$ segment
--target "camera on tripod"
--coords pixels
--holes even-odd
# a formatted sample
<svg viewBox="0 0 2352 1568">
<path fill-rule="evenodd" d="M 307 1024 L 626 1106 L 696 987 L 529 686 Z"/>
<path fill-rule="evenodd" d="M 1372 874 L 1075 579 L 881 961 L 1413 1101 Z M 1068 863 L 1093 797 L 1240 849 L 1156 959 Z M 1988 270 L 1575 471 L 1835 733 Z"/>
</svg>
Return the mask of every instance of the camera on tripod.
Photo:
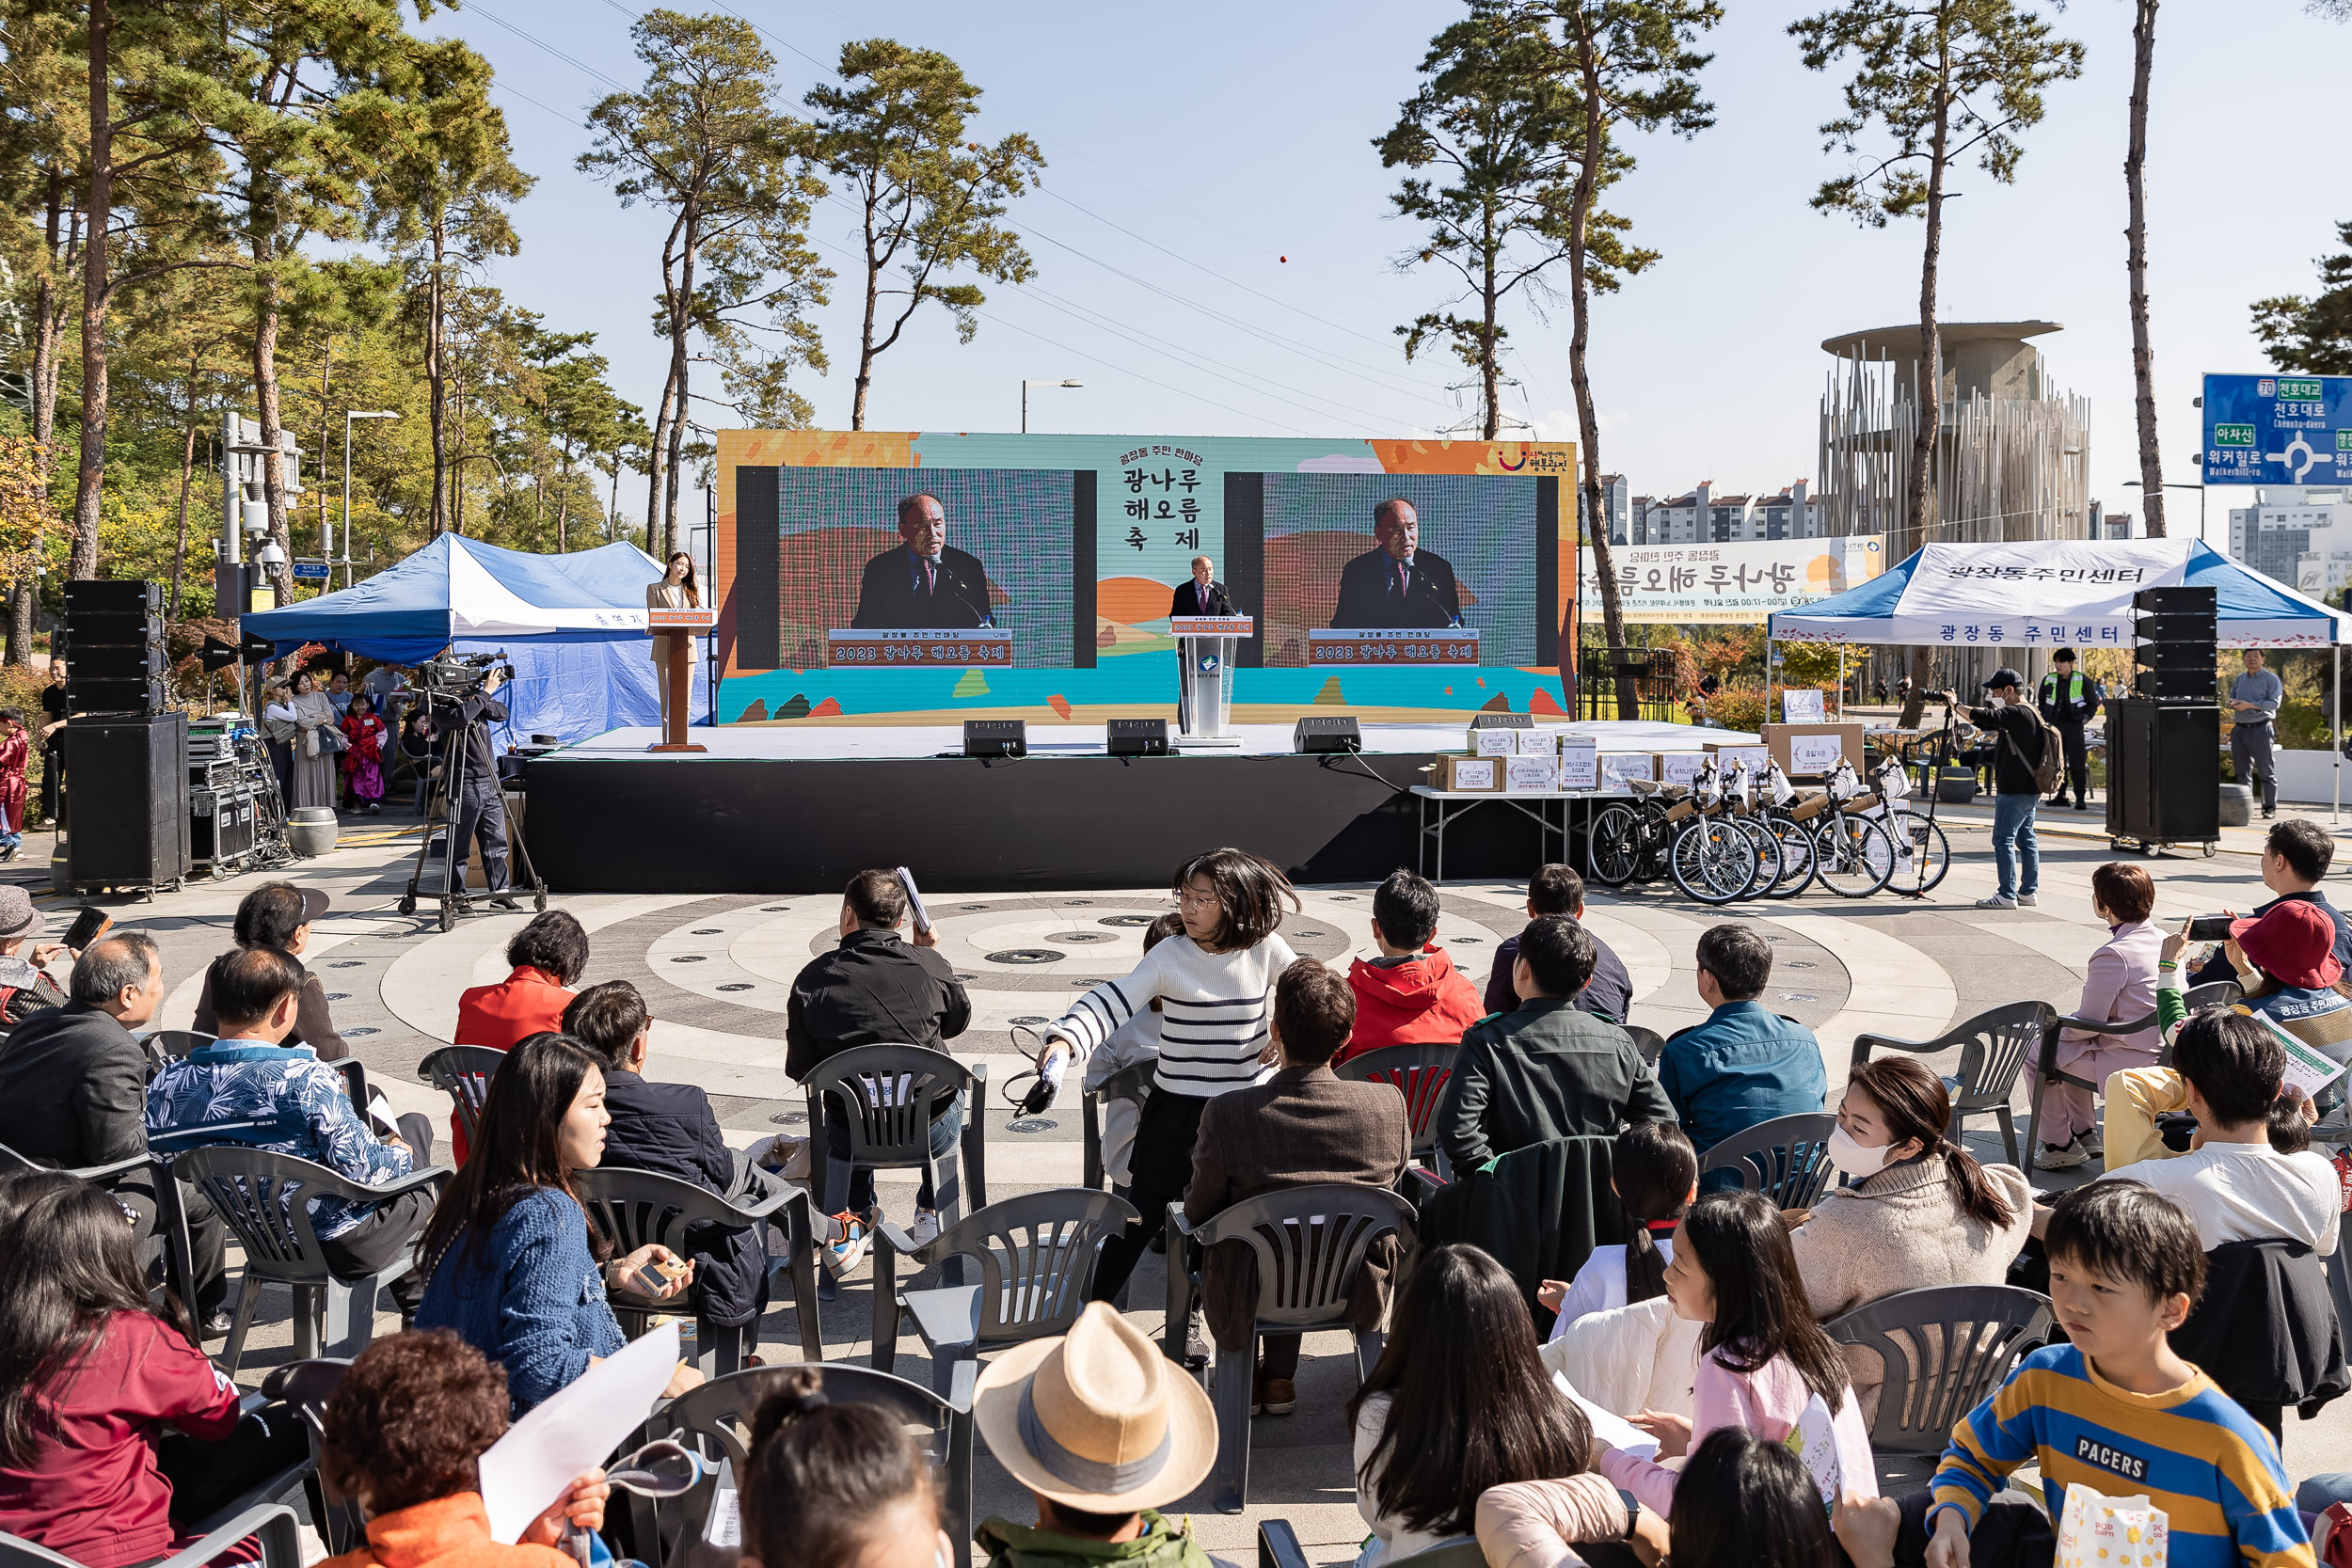
<svg viewBox="0 0 2352 1568">
<path fill-rule="evenodd" d="M 516 678 L 516 671 L 504 649 L 427 660 L 417 667 L 420 682 L 430 697 L 457 702 L 483 690 L 494 674 L 508 682 Z"/>
</svg>

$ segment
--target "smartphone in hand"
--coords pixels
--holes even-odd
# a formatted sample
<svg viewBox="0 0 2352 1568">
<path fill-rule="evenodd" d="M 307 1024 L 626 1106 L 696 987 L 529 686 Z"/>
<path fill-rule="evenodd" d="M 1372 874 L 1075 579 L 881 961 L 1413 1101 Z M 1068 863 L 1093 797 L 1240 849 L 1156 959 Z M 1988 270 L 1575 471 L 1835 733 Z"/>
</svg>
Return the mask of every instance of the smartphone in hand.
<svg viewBox="0 0 2352 1568">
<path fill-rule="evenodd" d="M 63 940 L 65 946 L 78 954 L 101 938 L 112 925 L 112 917 L 103 911 L 94 907 L 85 906 L 79 911 L 75 919 Z"/>
<path fill-rule="evenodd" d="M 2234 922 L 2233 917 L 2226 914 L 2195 916 L 2189 921 L 2187 933 L 2189 940 L 2201 942 L 2228 941 Z"/>
</svg>

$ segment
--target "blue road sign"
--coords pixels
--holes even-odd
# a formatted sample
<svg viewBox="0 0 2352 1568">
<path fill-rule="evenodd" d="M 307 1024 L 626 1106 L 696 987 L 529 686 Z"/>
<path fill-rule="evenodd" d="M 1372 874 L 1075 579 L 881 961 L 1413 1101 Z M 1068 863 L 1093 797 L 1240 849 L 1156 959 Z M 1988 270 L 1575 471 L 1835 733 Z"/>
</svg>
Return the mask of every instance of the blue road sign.
<svg viewBox="0 0 2352 1568">
<path fill-rule="evenodd" d="M 2203 475 L 2206 484 L 2332 485 L 2352 480 L 2352 376 L 2208 375 L 2203 378 Z"/>
<path fill-rule="evenodd" d="M 295 580 L 329 580 L 331 575 L 329 563 L 324 561 L 310 561 L 297 560 L 293 563 L 292 574 Z"/>
</svg>

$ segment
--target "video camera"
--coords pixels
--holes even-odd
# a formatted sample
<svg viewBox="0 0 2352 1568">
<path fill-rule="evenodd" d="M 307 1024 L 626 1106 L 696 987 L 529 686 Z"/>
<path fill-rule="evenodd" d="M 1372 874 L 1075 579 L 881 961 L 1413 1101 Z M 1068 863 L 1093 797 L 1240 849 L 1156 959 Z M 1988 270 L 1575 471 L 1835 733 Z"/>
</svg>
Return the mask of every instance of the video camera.
<svg viewBox="0 0 2352 1568">
<path fill-rule="evenodd" d="M 507 682 L 516 678 L 516 672 L 504 649 L 426 660 L 416 667 L 419 684 L 431 698 L 458 702 L 482 690 L 494 675 Z"/>
</svg>

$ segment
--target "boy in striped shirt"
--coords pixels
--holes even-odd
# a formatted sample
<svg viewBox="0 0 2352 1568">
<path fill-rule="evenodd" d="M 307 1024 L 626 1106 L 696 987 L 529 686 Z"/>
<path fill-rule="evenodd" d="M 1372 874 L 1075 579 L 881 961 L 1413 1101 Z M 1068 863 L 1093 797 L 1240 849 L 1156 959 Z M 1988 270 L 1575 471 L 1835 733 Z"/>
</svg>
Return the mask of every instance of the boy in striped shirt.
<svg viewBox="0 0 2352 1568">
<path fill-rule="evenodd" d="M 2081 1484 L 2109 1496 L 2144 1495 L 2169 1516 L 2169 1568 L 2221 1568 L 2241 1563 L 2312 1568 L 2313 1556 L 2271 1436 L 2203 1373 L 2172 1352 L 2167 1335 L 2185 1321 L 2203 1284 L 2205 1261 L 2193 1224 L 2179 1208 L 2143 1183 L 2111 1179 L 2074 1190 L 2054 1206 L 2045 1239 L 2055 1315 L 2073 1343 L 2049 1346 L 2025 1358 L 2004 1386 L 1956 1426 L 1929 1494 L 1874 1507 L 1852 1501 L 1839 1510 L 1838 1533 L 1858 1568 L 1925 1562 L 1925 1568 L 1970 1568 L 1972 1535 L 2012 1470 L 2038 1462 L 2051 1521 L 2062 1516 L 2066 1486 Z"/>
</svg>

